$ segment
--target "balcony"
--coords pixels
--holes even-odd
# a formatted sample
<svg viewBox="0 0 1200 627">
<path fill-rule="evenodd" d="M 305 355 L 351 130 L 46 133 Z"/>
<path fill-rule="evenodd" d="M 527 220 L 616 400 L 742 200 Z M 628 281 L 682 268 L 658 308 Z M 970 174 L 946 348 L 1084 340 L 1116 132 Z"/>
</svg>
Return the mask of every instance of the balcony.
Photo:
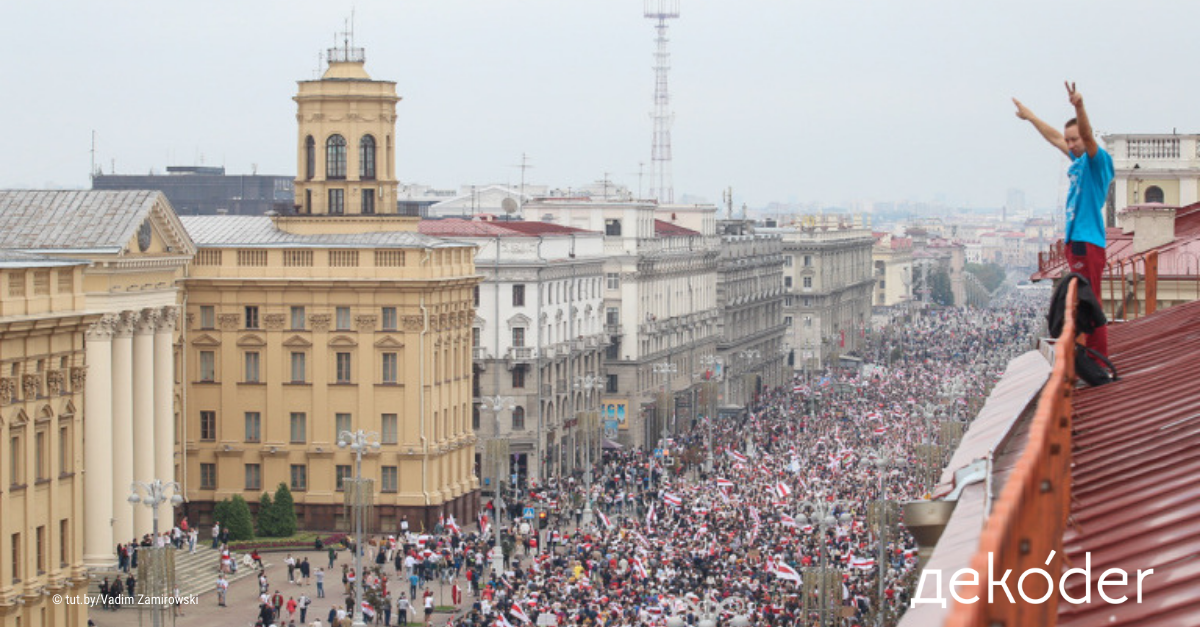
<svg viewBox="0 0 1200 627">
<path fill-rule="evenodd" d="M 622 325 L 618 323 L 611 323 L 604 326 L 605 332 L 610 335 L 620 335 L 622 332 Z"/>
<path fill-rule="evenodd" d="M 532 347 L 510 347 L 507 352 L 506 357 L 508 364 L 508 368 L 511 369 L 517 365 L 524 363 L 530 363 L 534 361 L 536 354 L 536 350 Z"/>
<path fill-rule="evenodd" d="M 489 359 L 488 352 L 486 347 L 476 346 L 473 349 L 473 360 L 478 361 L 483 361 Z"/>
<path fill-rule="evenodd" d="M 573 351 L 578 352 L 582 351 L 586 349 L 586 341 L 582 338 L 573 339 L 569 341 L 570 349 Z"/>
</svg>

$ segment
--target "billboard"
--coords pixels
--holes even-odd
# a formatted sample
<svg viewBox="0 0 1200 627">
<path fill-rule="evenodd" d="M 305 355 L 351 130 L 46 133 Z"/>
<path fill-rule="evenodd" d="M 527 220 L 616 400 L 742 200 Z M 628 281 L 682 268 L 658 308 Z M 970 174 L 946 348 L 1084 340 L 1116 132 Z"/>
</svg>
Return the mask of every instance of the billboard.
<svg viewBox="0 0 1200 627">
<path fill-rule="evenodd" d="M 625 430 L 629 428 L 628 413 L 628 401 L 625 399 L 606 399 L 602 402 L 601 409 L 601 413 L 604 426 L 605 437 L 612 438 L 616 438 L 618 430 Z"/>
</svg>

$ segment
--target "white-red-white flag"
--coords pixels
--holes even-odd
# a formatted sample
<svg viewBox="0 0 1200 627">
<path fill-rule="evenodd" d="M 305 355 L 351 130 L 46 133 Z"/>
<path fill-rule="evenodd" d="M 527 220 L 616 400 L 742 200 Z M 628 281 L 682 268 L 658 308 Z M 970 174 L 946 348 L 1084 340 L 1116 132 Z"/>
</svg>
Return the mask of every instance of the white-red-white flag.
<svg viewBox="0 0 1200 627">
<path fill-rule="evenodd" d="M 783 482 L 778 482 L 773 488 L 776 494 L 780 499 L 784 499 L 789 496 L 792 492 L 791 488 L 787 484 Z"/>
<path fill-rule="evenodd" d="M 678 495 L 664 491 L 663 495 L 663 499 L 666 504 L 678 507 L 682 505 L 682 499 Z"/>
</svg>

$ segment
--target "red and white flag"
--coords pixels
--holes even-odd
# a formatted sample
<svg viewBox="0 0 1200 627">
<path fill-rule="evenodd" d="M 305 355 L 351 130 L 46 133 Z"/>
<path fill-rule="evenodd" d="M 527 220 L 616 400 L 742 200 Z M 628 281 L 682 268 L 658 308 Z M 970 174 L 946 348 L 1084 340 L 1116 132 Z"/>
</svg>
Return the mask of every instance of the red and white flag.
<svg viewBox="0 0 1200 627">
<path fill-rule="evenodd" d="M 682 499 L 677 495 L 667 492 L 663 492 L 663 499 L 666 504 L 678 507 L 682 505 Z"/>
<path fill-rule="evenodd" d="M 646 522 L 646 527 L 648 528 L 652 526 L 656 519 L 655 503 L 652 503 L 647 513 Z"/>
<path fill-rule="evenodd" d="M 723 478 L 719 478 L 715 481 L 718 488 L 727 489 L 731 489 L 736 485 L 731 481 Z"/>
<path fill-rule="evenodd" d="M 737 451 L 731 449 L 727 451 L 728 455 L 739 462 L 744 463 L 748 461 L 748 457 L 744 455 Z"/>
<path fill-rule="evenodd" d="M 849 563 L 849 567 L 866 570 L 873 569 L 876 563 L 874 559 L 870 558 L 862 558 L 855 556 L 851 556 Z"/>
<path fill-rule="evenodd" d="M 648 574 L 644 566 L 639 558 L 635 557 L 632 561 L 632 567 L 635 577 L 639 579 L 648 579 Z"/>
<path fill-rule="evenodd" d="M 796 522 L 794 518 L 790 516 L 785 514 L 780 514 L 780 525 L 787 527 L 796 527 Z"/>
<path fill-rule="evenodd" d="M 780 562 L 775 564 L 774 574 L 781 579 L 788 580 L 798 583 L 802 582 L 800 576 L 794 568 L 783 562 Z"/>
<path fill-rule="evenodd" d="M 599 516 L 601 521 L 607 529 L 611 529 L 613 526 L 610 520 L 603 512 L 599 512 Z"/>
<path fill-rule="evenodd" d="M 524 624 L 531 624 L 532 620 L 528 616 L 520 607 L 519 605 L 514 603 L 510 609 L 510 613 Z"/>
<path fill-rule="evenodd" d="M 884 424 L 874 429 L 874 433 L 877 435 L 881 435 L 885 433 L 890 429 L 889 425 Z"/>
<path fill-rule="evenodd" d="M 789 496 L 792 492 L 791 488 L 785 483 L 779 481 L 773 488 L 776 494 L 780 499 L 784 499 Z"/>
</svg>

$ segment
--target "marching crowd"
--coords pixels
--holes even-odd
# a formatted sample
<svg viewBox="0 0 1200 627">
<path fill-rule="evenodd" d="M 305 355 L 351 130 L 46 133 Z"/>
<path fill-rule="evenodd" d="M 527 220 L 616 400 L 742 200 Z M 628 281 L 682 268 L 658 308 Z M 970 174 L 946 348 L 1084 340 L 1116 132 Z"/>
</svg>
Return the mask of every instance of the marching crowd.
<svg viewBox="0 0 1200 627">
<path fill-rule="evenodd" d="M 916 544 L 896 515 L 879 520 L 880 499 L 896 504 L 926 497 L 936 474 L 952 451 L 944 423 L 968 421 L 1012 357 L 1030 349 L 1041 327 L 1041 301 L 1015 291 L 987 309 L 936 309 L 884 328 L 867 338 L 863 367 L 849 372 L 828 368 L 797 378 L 791 388 L 765 391 L 742 416 L 697 422 L 652 450 L 606 450 L 586 482 L 581 470 L 529 487 L 506 514 L 533 506 L 551 513 L 544 530 L 536 521 L 506 516 L 507 524 L 497 525 L 494 504 L 488 503 L 476 529 L 464 530 L 451 517 L 426 534 L 403 527 L 397 534 L 375 538 L 364 548 L 367 622 L 390 625 L 430 619 L 436 605 L 431 584 L 440 583 L 451 595 L 436 602 L 458 606 L 465 595 L 469 602 L 449 620 L 452 627 L 540 625 L 610 627 L 665 625 L 671 616 L 695 626 L 704 613 L 715 612 L 724 625 L 740 614 L 753 626 L 873 625 L 878 612 L 892 625 L 907 605 L 915 580 Z M 355 572 L 343 565 L 344 601 L 324 616 L 333 625 L 349 624 Z M 296 616 L 292 602 L 268 595 L 264 584 L 262 625 L 285 613 Z M 491 568 L 496 532 L 504 549 L 502 574 Z M 916 454 L 919 445 L 941 445 L 941 458 L 931 461 Z"/>
</svg>

